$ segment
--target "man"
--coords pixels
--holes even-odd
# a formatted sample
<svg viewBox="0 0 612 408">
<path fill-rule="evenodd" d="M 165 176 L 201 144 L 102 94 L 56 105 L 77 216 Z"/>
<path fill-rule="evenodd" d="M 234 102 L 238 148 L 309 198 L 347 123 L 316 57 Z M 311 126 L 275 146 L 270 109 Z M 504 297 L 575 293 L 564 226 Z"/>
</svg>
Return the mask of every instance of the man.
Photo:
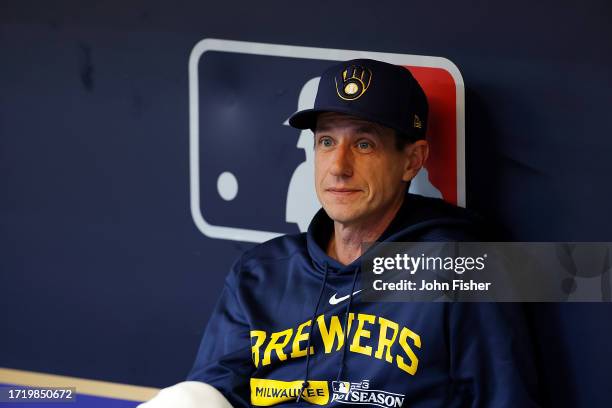
<svg viewBox="0 0 612 408">
<path fill-rule="evenodd" d="M 234 407 L 282 405 L 294 406 L 323 405 L 327 406 L 430 407 L 533 407 L 532 396 L 535 381 L 520 318 L 516 311 L 496 304 L 424 303 L 361 303 L 359 277 L 363 243 L 377 241 L 427 241 L 484 240 L 480 226 L 466 211 L 437 200 L 406 194 L 409 185 L 428 157 L 428 145 L 425 137 L 428 115 L 425 93 L 407 69 L 386 63 L 361 59 L 334 65 L 321 76 L 314 108 L 295 113 L 288 121 L 294 128 L 314 130 L 315 188 L 323 208 L 314 216 L 307 233 L 274 239 L 249 250 L 235 263 L 205 333 L 190 379 L 213 387 Z"/>
</svg>

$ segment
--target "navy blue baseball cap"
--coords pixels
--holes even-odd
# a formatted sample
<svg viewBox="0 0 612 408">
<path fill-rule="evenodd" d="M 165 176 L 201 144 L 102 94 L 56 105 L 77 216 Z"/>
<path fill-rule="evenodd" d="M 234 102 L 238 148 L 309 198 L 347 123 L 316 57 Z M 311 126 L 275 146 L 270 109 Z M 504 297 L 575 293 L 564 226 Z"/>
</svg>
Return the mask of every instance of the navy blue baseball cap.
<svg viewBox="0 0 612 408">
<path fill-rule="evenodd" d="M 335 112 L 355 116 L 396 130 L 400 134 L 415 140 L 425 139 L 428 115 L 428 103 L 424 91 L 408 69 L 404 67 L 370 59 L 355 59 L 332 66 L 323 73 L 320 80 L 313 108 L 296 112 L 289 119 L 289 125 L 299 129 L 316 129 L 317 115 L 327 112 Z"/>
</svg>

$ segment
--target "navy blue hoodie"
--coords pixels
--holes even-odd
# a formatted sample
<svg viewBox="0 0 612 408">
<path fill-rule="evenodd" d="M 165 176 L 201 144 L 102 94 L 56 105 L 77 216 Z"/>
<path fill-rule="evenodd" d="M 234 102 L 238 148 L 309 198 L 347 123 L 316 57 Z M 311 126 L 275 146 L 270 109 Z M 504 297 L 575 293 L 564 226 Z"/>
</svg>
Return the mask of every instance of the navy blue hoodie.
<svg viewBox="0 0 612 408">
<path fill-rule="evenodd" d="M 234 264 L 206 330 L 189 379 L 206 382 L 220 390 L 235 407 L 264 406 L 276 405 L 298 407 L 317 405 L 340 407 L 534 407 L 535 373 L 526 331 L 518 305 L 487 303 L 370 303 L 360 302 L 359 259 L 345 266 L 327 255 L 325 250 L 333 228 L 333 221 L 321 209 L 314 218 L 306 234 L 284 236 L 259 245 L 248 251 Z M 437 200 L 408 194 L 398 214 L 378 241 L 484 241 L 478 225 L 466 211 Z"/>
</svg>

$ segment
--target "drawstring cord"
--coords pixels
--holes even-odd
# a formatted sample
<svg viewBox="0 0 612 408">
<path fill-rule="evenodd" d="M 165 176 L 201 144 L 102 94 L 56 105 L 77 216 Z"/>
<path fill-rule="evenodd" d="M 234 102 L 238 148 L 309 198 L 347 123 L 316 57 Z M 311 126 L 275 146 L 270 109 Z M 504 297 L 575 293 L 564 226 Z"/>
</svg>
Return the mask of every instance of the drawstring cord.
<svg viewBox="0 0 612 408">
<path fill-rule="evenodd" d="M 315 321 L 323 294 L 325 289 L 328 276 L 328 265 L 329 264 L 325 263 L 325 269 L 323 283 L 321 287 L 319 295 L 313 315 L 310 321 L 311 330 L 309 334 L 308 339 L 306 350 L 306 361 L 305 378 L 297 397 L 296 402 L 300 401 L 303 391 L 308 387 L 310 354 L 310 350 L 311 340 L 313 336 L 315 329 Z"/>
<path fill-rule="evenodd" d="M 344 318 L 344 344 L 340 366 L 336 382 L 337 381 L 340 381 L 344 369 L 345 363 L 348 338 L 349 327 L 348 326 L 348 320 L 352 303 L 357 278 L 360 268 L 356 266 L 353 280 L 352 287 L 350 293 L 349 299 L 348 301 Z"/>
</svg>

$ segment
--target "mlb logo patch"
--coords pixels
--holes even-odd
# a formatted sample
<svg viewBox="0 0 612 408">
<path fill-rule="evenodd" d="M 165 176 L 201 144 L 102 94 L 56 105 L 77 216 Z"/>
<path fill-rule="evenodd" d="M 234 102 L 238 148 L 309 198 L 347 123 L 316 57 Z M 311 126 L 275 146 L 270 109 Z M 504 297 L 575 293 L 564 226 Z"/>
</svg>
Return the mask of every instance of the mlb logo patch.
<svg viewBox="0 0 612 408">
<path fill-rule="evenodd" d="M 350 392 L 351 386 L 350 382 L 346 381 L 333 381 L 332 384 L 332 388 L 334 392 L 346 394 Z"/>
<path fill-rule="evenodd" d="M 205 38 L 193 48 L 189 62 L 190 132 L 190 189 L 192 218 L 201 232 L 211 238 L 252 242 L 262 242 L 283 234 L 305 231 L 313 215 L 320 207 L 314 189 L 314 166 L 313 133 L 309 130 L 301 131 L 288 126 L 287 120 L 295 111 L 310 108 L 314 103 L 320 73 L 336 62 L 359 58 L 370 58 L 401 65 L 410 70 L 427 94 L 430 109 L 427 136 L 431 150 L 426 166 L 412 182 L 410 192 L 442 198 L 454 204 L 465 205 L 464 104 L 464 86 L 460 71 L 446 58 L 232 41 Z M 358 90 L 346 89 L 347 95 L 357 95 Z"/>
</svg>

